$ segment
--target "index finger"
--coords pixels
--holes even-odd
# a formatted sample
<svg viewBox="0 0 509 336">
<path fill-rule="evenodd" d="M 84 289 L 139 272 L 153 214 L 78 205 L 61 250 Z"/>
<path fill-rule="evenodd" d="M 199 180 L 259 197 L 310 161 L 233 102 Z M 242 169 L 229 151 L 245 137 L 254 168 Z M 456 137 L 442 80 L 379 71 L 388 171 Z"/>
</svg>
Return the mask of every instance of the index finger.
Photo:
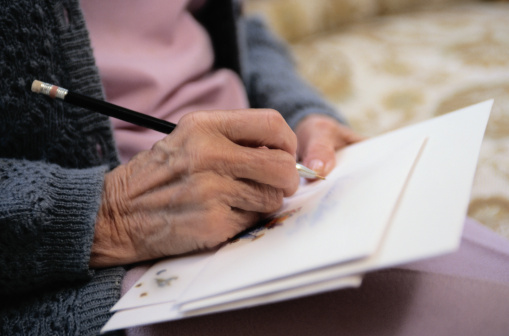
<svg viewBox="0 0 509 336">
<path fill-rule="evenodd" d="M 279 112 L 271 109 L 243 109 L 241 110 L 227 110 L 203 112 L 209 117 L 213 119 L 213 122 L 207 125 L 214 127 L 222 134 L 231 141 L 237 144 L 248 147 L 258 147 L 265 146 L 271 149 L 280 149 L 289 153 L 295 155 L 297 147 L 297 141 L 296 136 Z"/>
</svg>

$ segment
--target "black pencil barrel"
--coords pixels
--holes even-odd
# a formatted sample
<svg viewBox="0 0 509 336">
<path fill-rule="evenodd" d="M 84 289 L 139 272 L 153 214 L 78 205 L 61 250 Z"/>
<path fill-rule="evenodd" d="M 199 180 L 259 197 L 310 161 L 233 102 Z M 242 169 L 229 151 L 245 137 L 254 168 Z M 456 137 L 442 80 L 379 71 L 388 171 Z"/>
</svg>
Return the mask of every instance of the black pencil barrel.
<svg viewBox="0 0 509 336">
<path fill-rule="evenodd" d="M 154 130 L 162 133 L 169 134 L 175 129 L 176 125 L 172 123 L 122 107 L 103 101 L 99 100 L 77 93 L 69 91 L 66 95 L 64 100 L 72 104 L 92 110 L 133 124 Z"/>
</svg>

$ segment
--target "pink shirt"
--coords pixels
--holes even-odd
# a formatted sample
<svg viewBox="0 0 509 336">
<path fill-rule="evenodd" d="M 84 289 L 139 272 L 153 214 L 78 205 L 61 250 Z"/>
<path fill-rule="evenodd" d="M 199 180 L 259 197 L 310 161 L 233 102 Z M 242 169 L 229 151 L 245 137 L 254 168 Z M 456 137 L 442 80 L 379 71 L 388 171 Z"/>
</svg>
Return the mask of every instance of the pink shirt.
<svg viewBox="0 0 509 336">
<path fill-rule="evenodd" d="M 81 4 L 89 31 L 94 53 L 104 87 L 107 100 L 118 105 L 176 123 L 186 113 L 198 110 L 231 109 L 246 108 L 248 104 L 243 85 L 236 73 L 227 69 L 213 70 L 213 50 L 208 34 L 190 13 L 189 8 L 204 1 L 182 0 L 151 0 L 150 2 L 138 0 L 84 0 Z M 164 134 L 143 128 L 112 118 L 115 137 L 122 162 L 126 162 L 134 155 L 140 151 L 151 148 L 154 142 L 163 138 Z"/>
</svg>

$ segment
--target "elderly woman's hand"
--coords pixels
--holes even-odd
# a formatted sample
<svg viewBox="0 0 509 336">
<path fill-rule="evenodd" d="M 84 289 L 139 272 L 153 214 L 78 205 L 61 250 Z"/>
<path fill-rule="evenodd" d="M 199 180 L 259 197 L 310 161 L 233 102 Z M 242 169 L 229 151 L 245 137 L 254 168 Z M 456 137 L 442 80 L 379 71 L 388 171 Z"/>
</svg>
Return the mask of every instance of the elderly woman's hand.
<svg viewBox="0 0 509 336">
<path fill-rule="evenodd" d="M 316 171 L 319 175 L 326 176 L 335 166 L 335 155 L 336 151 L 350 144 L 361 141 L 365 138 L 329 116 L 316 114 L 304 118 L 296 127 L 296 133 L 298 140 L 298 156 L 300 161 L 307 167 Z"/>
<path fill-rule="evenodd" d="M 118 167 L 106 175 L 102 202 L 97 221 L 90 263 L 91 268 L 125 264 L 215 247 L 255 223 L 261 215 L 275 211 L 281 206 L 283 197 L 293 194 L 298 187 L 299 177 L 295 167 L 297 141 L 295 135 L 277 111 L 267 110 L 243 110 L 233 111 L 195 112 L 182 118 L 175 131 L 154 145 L 152 149 L 139 154 L 126 164 Z"/>
</svg>

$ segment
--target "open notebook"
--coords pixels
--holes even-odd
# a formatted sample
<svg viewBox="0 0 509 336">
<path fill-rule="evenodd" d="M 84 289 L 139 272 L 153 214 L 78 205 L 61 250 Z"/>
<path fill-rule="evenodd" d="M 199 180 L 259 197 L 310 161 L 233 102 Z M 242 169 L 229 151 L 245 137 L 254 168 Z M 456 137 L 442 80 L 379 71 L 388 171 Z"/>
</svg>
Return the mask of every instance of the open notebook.
<svg viewBox="0 0 509 336">
<path fill-rule="evenodd" d="M 240 235 L 217 251 L 163 260 L 152 266 L 112 309 L 115 313 L 103 328 L 102 332 L 263 304 L 359 285 L 365 272 L 452 252 L 458 247 L 480 148 L 493 101 L 487 101 L 382 135 L 348 147 L 337 153 L 337 167 L 325 180 L 311 183 L 303 182 L 296 194 L 286 200 L 280 210 L 257 227 Z"/>
</svg>

